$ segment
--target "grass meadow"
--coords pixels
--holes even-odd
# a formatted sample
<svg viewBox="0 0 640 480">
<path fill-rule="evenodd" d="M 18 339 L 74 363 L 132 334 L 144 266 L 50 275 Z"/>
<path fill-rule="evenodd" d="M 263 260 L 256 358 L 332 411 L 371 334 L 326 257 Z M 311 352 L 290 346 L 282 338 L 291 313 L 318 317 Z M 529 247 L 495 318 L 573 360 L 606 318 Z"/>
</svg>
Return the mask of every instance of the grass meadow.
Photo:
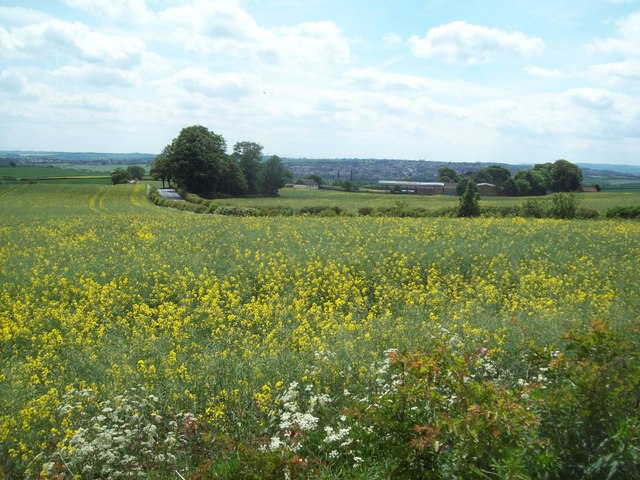
<svg viewBox="0 0 640 480">
<path fill-rule="evenodd" d="M 320 190 L 285 188 L 280 190 L 280 196 L 272 198 L 237 198 L 220 200 L 220 203 L 245 207 L 269 207 L 273 206 L 284 207 L 317 206 L 338 206 L 343 209 L 355 213 L 361 207 L 379 208 L 384 207 L 394 207 L 397 202 L 404 202 L 408 208 L 422 207 L 431 210 L 454 207 L 458 206 L 459 196 L 436 196 L 402 195 L 386 193 L 368 192 L 344 192 L 329 190 Z M 578 197 L 581 207 L 593 209 L 602 214 L 608 209 L 617 206 L 630 206 L 640 204 L 640 191 L 616 192 L 580 193 Z M 545 202 L 551 202 L 547 197 L 496 197 L 481 197 L 481 205 L 490 207 L 511 206 L 520 205 L 528 200 L 535 200 Z"/>
<path fill-rule="evenodd" d="M 640 458 L 639 382 L 640 223 L 636 221 L 594 220 L 337 217 L 229 217 L 194 214 L 156 207 L 145 198 L 145 185 L 2 185 L 0 192 L 0 478 L 421 478 L 599 478 L 633 478 Z M 358 206 L 397 200 L 393 196 L 286 190 L 279 199 L 235 200 L 235 204 L 311 202 L 357 210 Z M 597 209 L 639 201 L 631 194 L 596 194 L 580 198 Z M 455 198 L 401 197 L 408 202 L 449 205 Z"/>
</svg>

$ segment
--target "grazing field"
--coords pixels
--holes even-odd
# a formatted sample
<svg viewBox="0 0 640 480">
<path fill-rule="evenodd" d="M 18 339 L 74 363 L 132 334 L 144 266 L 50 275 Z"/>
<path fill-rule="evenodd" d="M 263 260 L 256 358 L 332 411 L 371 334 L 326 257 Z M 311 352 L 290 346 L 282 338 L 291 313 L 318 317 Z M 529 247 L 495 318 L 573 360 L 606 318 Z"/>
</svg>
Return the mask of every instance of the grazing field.
<svg viewBox="0 0 640 480">
<path fill-rule="evenodd" d="M 103 185 L 112 183 L 109 173 L 103 172 L 104 173 L 75 168 L 35 167 L 28 167 L 20 166 L 18 167 L 4 167 L 0 168 L 0 175 L 5 183 L 49 183 L 72 184 L 94 184 Z"/>
<path fill-rule="evenodd" d="M 145 186 L 0 185 L 0 478 L 123 478 L 131 476 L 182 478 L 554 478 L 632 478 L 638 475 L 640 428 L 639 397 L 640 223 L 636 221 L 572 221 L 524 219 L 317 217 L 246 218 L 198 215 L 155 207 L 144 198 Z M 382 195 L 287 191 L 273 202 L 306 201 L 357 207 L 356 201 L 377 202 Z M 584 202 L 624 202 L 595 194 Z M 409 202 L 458 201 L 406 196 Z"/>
<path fill-rule="evenodd" d="M 400 195 L 383 192 L 379 193 L 361 192 L 356 193 L 327 190 L 311 190 L 288 188 L 280 189 L 280 196 L 273 198 L 237 198 L 220 200 L 221 204 L 248 207 L 267 207 L 271 206 L 286 207 L 315 206 L 337 206 L 347 211 L 355 212 L 362 207 L 378 208 L 383 207 L 393 207 L 399 202 L 403 202 L 410 208 L 422 207 L 431 211 L 458 206 L 459 196 L 444 196 Z M 598 193 L 578 193 L 577 197 L 581 207 L 593 209 L 602 214 L 608 209 L 614 206 L 628 206 L 640 204 L 640 192 L 600 192 Z M 506 206 L 517 206 L 528 200 L 534 200 L 544 202 L 550 202 L 550 196 L 544 197 L 481 197 L 480 204 L 487 207 Z"/>
</svg>

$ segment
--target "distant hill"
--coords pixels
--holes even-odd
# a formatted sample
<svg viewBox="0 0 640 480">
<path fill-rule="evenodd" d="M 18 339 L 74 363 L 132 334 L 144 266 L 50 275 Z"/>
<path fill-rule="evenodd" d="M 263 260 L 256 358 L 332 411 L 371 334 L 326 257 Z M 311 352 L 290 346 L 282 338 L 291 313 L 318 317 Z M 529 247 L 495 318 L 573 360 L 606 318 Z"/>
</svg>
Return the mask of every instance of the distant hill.
<svg viewBox="0 0 640 480">
<path fill-rule="evenodd" d="M 65 163 L 71 164 L 96 165 L 123 165 L 144 164 L 152 162 L 155 158 L 157 154 L 137 153 L 112 153 L 90 152 L 52 152 L 12 150 L 14 151 L 0 151 L 0 165 L 6 165 L 12 162 L 24 165 L 53 165 Z"/>
<path fill-rule="evenodd" d="M 597 164 L 586 163 L 577 165 L 585 172 L 587 171 L 596 172 L 599 174 L 621 174 L 640 175 L 640 165 L 636 166 L 635 165 L 601 164 Z"/>
<path fill-rule="evenodd" d="M 382 179 L 410 179 L 416 181 L 425 181 L 434 180 L 438 175 L 438 170 L 443 167 L 450 167 L 460 174 L 474 171 L 489 165 L 499 165 L 514 172 L 519 170 L 532 168 L 533 165 L 514 165 L 496 162 L 449 162 L 399 159 L 345 158 L 328 159 L 324 158 L 292 158 L 282 157 L 282 161 L 295 177 L 301 177 L 310 174 L 317 174 L 328 180 L 335 179 L 348 179 L 362 183 Z M 64 164 L 93 165 L 119 165 L 150 164 L 155 158 L 157 154 L 141 153 L 75 152 L 52 152 L 40 151 L 6 150 L 0 152 L 0 165 L 8 165 L 12 163 L 38 166 Z M 640 165 L 577 164 L 582 168 L 585 177 L 607 178 L 611 177 L 640 175 Z"/>
</svg>

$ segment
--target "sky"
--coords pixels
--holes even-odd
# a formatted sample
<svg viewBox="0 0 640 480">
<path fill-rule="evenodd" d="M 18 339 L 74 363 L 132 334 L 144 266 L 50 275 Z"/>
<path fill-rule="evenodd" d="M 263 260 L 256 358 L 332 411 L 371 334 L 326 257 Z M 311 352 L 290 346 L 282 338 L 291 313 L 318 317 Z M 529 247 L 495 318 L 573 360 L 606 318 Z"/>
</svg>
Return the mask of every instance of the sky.
<svg viewBox="0 0 640 480">
<path fill-rule="evenodd" d="M 572 162 L 640 165 L 640 0 L 562 0 L 548 1 L 458 0 L 0 0 L 0 150 L 127 152 L 159 153 L 185 126 L 203 125 L 226 139 L 229 151 L 238 140 L 262 143 L 265 154 L 286 157 L 331 158 L 388 158 L 459 162 L 544 163 L 563 158 Z"/>
</svg>

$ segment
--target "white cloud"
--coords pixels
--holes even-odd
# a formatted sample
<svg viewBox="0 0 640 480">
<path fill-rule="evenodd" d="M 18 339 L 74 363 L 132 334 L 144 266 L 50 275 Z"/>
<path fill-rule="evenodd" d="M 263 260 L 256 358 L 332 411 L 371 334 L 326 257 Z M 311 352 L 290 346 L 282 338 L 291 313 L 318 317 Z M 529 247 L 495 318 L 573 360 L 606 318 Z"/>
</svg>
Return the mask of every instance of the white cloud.
<svg viewBox="0 0 640 480">
<path fill-rule="evenodd" d="M 594 79 L 605 84 L 614 85 L 624 83 L 638 87 L 640 86 L 640 61 L 623 61 L 591 66 L 589 69 L 589 76 Z"/>
<path fill-rule="evenodd" d="M 158 81 L 159 88 L 168 91 L 174 91 L 178 90 L 189 95 L 198 94 L 208 97 L 216 98 L 217 97 L 228 101 L 258 93 L 260 88 L 255 77 L 232 72 L 222 73 L 211 73 L 196 67 L 192 67 L 179 71 L 167 79 Z"/>
<path fill-rule="evenodd" d="M 539 77 L 550 78 L 560 78 L 565 76 L 565 73 L 563 71 L 555 69 L 550 69 L 533 65 L 529 65 L 523 69 L 524 72 L 531 75 Z"/>
<path fill-rule="evenodd" d="M 188 49 L 202 55 L 215 55 L 231 57 L 236 60 L 255 61 L 263 65 L 275 65 L 279 66 L 342 63 L 349 62 L 350 52 L 348 43 L 335 23 L 330 21 L 306 22 L 293 26 L 266 28 L 259 26 L 253 18 L 235 2 L 205 1 L 197 0 L 193 3 L 167 9 L 158 14 L 159 18 L 176 39 Z"/>
<path fill-rule="evenodd" d="M 60 52 L 80 60 L 97 63 L 127 66 L 139 64 L 146 51 L 145 44 L 139 39 L 134 37 L 118 35 L 110 35 L 91 30 L 88 26 L 78 22 L 72 23 L 53 19 L 39 23 L 6 31 L 0 27 L 0 46 L 6 56 L 25 56 L 29 57 L 51 51 Z"/>
<path fill-rule="evenodd" d="M 493 28 L 477 25 L 469 24 L 463 21 L 458 21 L 439 26 L 428 31 L 425 37 L 412 36 L 407 42 L 416 56 L 424 58 L 442 57 L 448 63 L 473 64 L 486 62 L 491 55 L 495 53 L 515 54 L 524 58 L 528 58 L 542 51 L 544 47 L 544 41 L 537 37 L 528 37 L 519 32 L 509 33 Z"/>
<path fill-rule="evenodd" d="M 0 87 L 3 92 L 22 92 L 25 88 L 27 84 L 27 77 L 23 73 L 16 69 L 10 68 L 11 69 L 4 70 L 0 72 Z"/>
<path fill-rule="evenodd" d="M 615 105 L 616 95 L 609 90 L 596 88 L 575 88 L 564 92 L 564 96 L 576 105 L 590 109 L 601 110 L 607 110 L 613 108 Z"/>
<path fill-rule="evenodd" d="M 64 0 L 70 7 L 82 9 L 94 15 L 99 16 L 105 15 L 114 19 L 142 22 L 146 22 L 152 19 L 153 15 L 147 7 L 145 0 Z"/>
<path fill-rule="evenodd" d="M 390 48 L 394 47 L 398 45 L 402 42 L 402 38 L 398 35 L 394 33 L 389 33 L 391 34 L 386 35 L 383 37 L 383 41 L 385 46 Z"/>
<path fill-rule="evenodd" d="M 21 25 L 41 22 L 50 18 L 50 15 L 37 10 L 20 7 L 8 7 L 0 6 L 0 19 L 5 25 L 10 24 L 16 24 Z"/>
<path fill-rule="evenodd" d="M 86 64 L 81 66 L 67 65 L 52 72 L 53 75 L 65 80 L 74 80 L 81 81 L 98 86 L 135 86 L 141 83 L 140 75 L 131 71 L 113 68 L 107 68 L 91 64 Z"/>
<path fill-rule="evenodd" d="M 624 18 L 617 23 L 618 36 L 605 39 L 596 39 L 588 46 L 593 50 L 601 51 L 608 54 L 621 54 L 633 57 L 640 57 L 640 12 L 637 12 Z"/>
</svg>

